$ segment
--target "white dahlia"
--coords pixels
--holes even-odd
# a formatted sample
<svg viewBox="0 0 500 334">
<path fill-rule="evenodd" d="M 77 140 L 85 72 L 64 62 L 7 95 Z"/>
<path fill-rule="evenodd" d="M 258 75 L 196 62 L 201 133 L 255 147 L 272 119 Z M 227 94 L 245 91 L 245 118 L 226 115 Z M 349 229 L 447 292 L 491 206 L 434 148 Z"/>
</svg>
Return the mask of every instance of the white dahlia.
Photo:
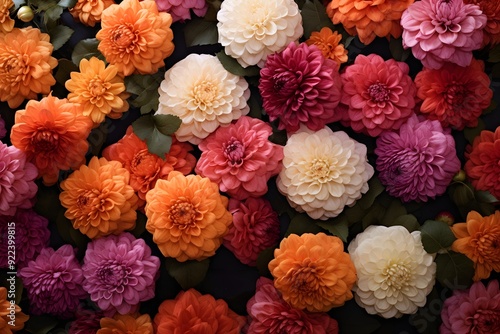
<svg viewBox="0 0 500 334">
<path fill-rule="evenodd" d="M 355 239 L 348 245 L 348 251 L 356 268 L 358 278 L 354 288 L 356 302 L 370 314 L 377 314 L 385 318 L 400 317 L 404 314 L 414 314 L 418 308 L 425 305 L 427 296 L 433 288 L 435 281 L 436 266 L 433 255 L 429 254 L 425 251 L 421 242 L 421 231 L 415 231 L 411 233 L 405 228 L 401 226 L 369 226 L 365 231 L 357 235 Z"/>
<path fill-rule="evenodd" d="M 262 67 L 268 55 L 273 53 L 282 51 L 290 42 L 298 40 L 303 34 L 302 19 L 297 4 L 292 0 L 224 0 L 217 15 L 219 41 L 225 48 L 225 53 L 234 58 L 244 67 L 255 65 Z"/>
<path fill-rule="evenodd" d="M 286 196 L 290 205 L 300 212 L 306 212 L 311 218 L 324 220 L 339 215 L 343 210 L 345 206 L 352 206 L 369 188 L 367 181 L 371 178 L 374 172 L 373 168 L 367 161 L 366 155 L 367 151 L 366 146 L 353 140 L 343 131 L 333 132 L 330 128 L 326 127 L 321 130 L 314 132 L 303 127 L 300 131 L 290 136 L 284 148 L 283 168 L 277 179 L 277 185 L 280 192 Z"/>
<path fill-rule="evenodd" d="M 199 144 L 205 138 L 219 127 L 228 125 L 234 120 L 248 113 L 250 107 L 246 104 L 250 94 L 246 80 L 227 71 L 215 56 L 204 54 L 191 54 L 177 63 L 165 73 L 165 77 L 159 88 L 159 104 L 157 114 L 169 114 L 177 116 L 183 121 L 175 134 L 179 141 L 188 141 L 193 144 Z"/>
</svg>

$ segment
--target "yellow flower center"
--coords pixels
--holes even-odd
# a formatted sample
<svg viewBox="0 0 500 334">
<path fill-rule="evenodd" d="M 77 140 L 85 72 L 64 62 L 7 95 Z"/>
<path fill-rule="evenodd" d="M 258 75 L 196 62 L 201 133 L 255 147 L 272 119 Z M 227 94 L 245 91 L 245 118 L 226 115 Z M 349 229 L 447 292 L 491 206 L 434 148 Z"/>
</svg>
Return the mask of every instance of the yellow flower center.
<svg viewBox="0 0 500 334">
<path fill-rule="evenodd" d="M 128 53 L 133 52 L 136 48 L 139 52 L 139 36 L 135 33 L 134 28 L 132 24 L 124 24 L 115 28 L 112 33 L 112 39 L 115 45 L 120 51 L 124 51 Z"/>
<path fill-rule="evenodd" d="M 307 172 L 307 175 L 313 179 L 321 183 L 325 183 L 329 181 L 338 176 L 338 173 L 333 170 L 332 166 L 334 166 L 337 161 L 330 161 L 330 159 L 324 158 L 314 158 L 309 164 Z"/>
<path fill-rule="evenodd" d="M 390 287 L 399 290 L 408 284 L 411 278 L 411 273 L 409 269 L 405 265 L 396 263 L 391 265 L 390 265 L 383 270 L 383 274 L 385 278 L 384 282 Z"/>
<path fill-rule="evenodd" d="M 218 90 L 216 85 L 209 81 L 204 81 L 194 86 L 193 92 L 195 103 L 199 108 L 204 109 L 204 107 L 211 107 L 218 93 Z"/>
<path fill-rule="evenodd" d="M 93 98 L 98 98 L 105 94 L 108 89 L 110 88 L 111 84 L 108 82 L 103 82 L 101 78 L 97 76 L 90 80 L 88 87 L 88 89 Z"/>
<path fill-rule="evenodd" d="M 186 229 L 195 225 L 195 222 L 198 211 L 196 209 L 191 203 L 182 200 L 178 200 L 175 204 L 171 206 L 169 212 L 170 218 L 174 225 L 181 230 Z"/>
</svg>

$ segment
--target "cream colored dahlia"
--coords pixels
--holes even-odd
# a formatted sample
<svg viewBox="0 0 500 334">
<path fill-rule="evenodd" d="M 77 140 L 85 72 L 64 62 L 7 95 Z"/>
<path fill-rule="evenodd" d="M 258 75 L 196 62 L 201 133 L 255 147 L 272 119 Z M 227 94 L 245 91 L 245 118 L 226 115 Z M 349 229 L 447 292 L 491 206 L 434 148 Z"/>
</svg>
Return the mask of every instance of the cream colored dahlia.
<svg viewBox="0 0 500 334">
<path fill-rule="evenodd" d="M 169 114 L 177 116 L 183 121 L 175 134 L 178 140 L 182 142 L 188 141 L 194 144 L 198 144 L 221 125 L 228 125 L 234 120 L 249 112 L 247 101 L 250 95 L 248 84 L 244 78 L 232 74 L 226 70 L 215 56 L 204 54 L 191 54 L 177 63 L 165 73 L 165 77 L 159 88 L 159 104 L 157 114 Z"/>
<path fill-rule="evenodd" d="M 303 128 L 298 132 L 290 136 L 284 149 L 283 168 L 277 179 L 278 190 L 286 196 L 290 205 L 300 212 L 306 212 L 311 218 L 324 220 L 339 215 L 343 210 L 345 206 L 352 206 L 369 188 L 367 181 L 371 178 L 374 172 L 373 168 L 367 161 L 366 155 L 367 151 L 366 146 L 353 140 L 343 131 L 333 132 L 330 128 L 326 127 L 321 130 L 314 132 Z"/>
<path fill-rule="evenodd" d="M 268 55 L 273 53 L 282 51 L 290 42 L 298 40 L 303 35 L 302 19 L 297 4 L 292 0 L 224 0 L 217 15 L 219 41 L 225 48 L 225 53 L 234 58 L 244 67 L 255 65 L 262 67 Z"/>
<path fill-rule="evenodd" d="M 365 231 L 357 235 L 355 239 L 348 245 L 348 251 L 356 268 L 358 278 L 354 289 L 356 302 L 370 314 L 377 314 L 385 318 L 398 318 L 405 314 L 414 314 L 418 308 L 425 305 L 427 296 L 433 288 L 435 281 L 436 266 L 433 255 L 427 253 L 423 248 L 420 231 L 415 231 L 411 233 L 405 228 L 401 226 L 369 226 Z"/>
</svg>

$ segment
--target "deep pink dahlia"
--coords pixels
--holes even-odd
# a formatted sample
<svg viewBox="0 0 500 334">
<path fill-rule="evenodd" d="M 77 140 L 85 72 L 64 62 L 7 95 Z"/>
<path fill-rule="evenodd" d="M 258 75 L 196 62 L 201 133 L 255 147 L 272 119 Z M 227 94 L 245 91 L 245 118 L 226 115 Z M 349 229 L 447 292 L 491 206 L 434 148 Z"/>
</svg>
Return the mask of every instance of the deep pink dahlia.
<svg viewBox="0 0 500 334">
<path fill-rule="evenodd" d="M 278 174 L 282 168 L 281 161 L 283 157 L 283 148 L 269 141 L 268 137 L 273 133 L 270 125 L 258 119 L 245 116 L 241 116 L 236 122 L 226 127 L 220 127 L 201 142 L 198 147 L 202 152 L 195 169 L 196 173 L 218 184 L 221 191 L 226 192 L 232 197 L 240 200 L 250 197 L 256 197 L 264 195 L 267 191 L 267 181 L 273 176 Z"/>
<path fill-rule="evenodd" d="M 0 115 L 0 139 L 4 138 L 7 132 L 5 126 L 5 122 Z"/>
<path fill-rule="evenodd" d="M 483 40 L 483 29 L 487 23 L 487 18 L 477 5 L 466 4 L 461 0 L 424 0 L 413 2 L 402 15 L 401 19 L 403 44 L 404 48 L 411 48 L 414 56 L 422 62 L 425 67 L 438 70 L 446 62 L 452 62 L 464 67 L 470 64 L 472 57 L 472 51 L 480 48 Z"/>
<path fill-rule="evenodd" d="M 243 201 L 239 201 L 234 199 L 230 199 L 228 208 L 233 216 L 233 223 L 224 238 L 224 244 L 242 263 L 255 266 L 258 255 L 261 251 L 276 244 L 279 239 L 280 225 L 278 215 L 273 209 L 269 201 L 263 198 L 253 198 L 251 197 Z"/>
<path fill-rule="evenodd" d="M 443 322 L 440 328 L 440 334 L 487 334 L 500 333 L 500 292 L 498 280 L 491 280 L 485 288 L 482 282 L 476 282 L 467 290 L 454 290 L 453 295 L 445 301 L 441 313 L 441 317 Z"/>
<path fill-rule="evenodd" d="M 274 286 L 272 280 L 261 276 L 257 281 L 255 295 L 247 302 L 247 311 L 251 320 L 247 333 L 248 334 L 283 333 L 306 334 L 336 334 L 339 332 L 337 321 L 331 318 L 325 313 L 309 313 L 292 307 L 284 301 Z"/>
<path fill-rule="evenodd" d="M 24 287 L 27 291 L 28 297 L 30 301 L 30 312 L 35 315 L 48 314 L 65 318 L 72 317 L 77 309 L 81 299 L 87 298 L 87 293 L 83 290 L 82 285 L 84 279 L 80 265 L 75 256 L 75 253 L 71 245 L 64 245 L 55 251 L 51 248 L 43 248 L 34 261 L 30 261 L 27 266 L 21 269 L 18 274 L 22 279 Z"/>
<path fill-rule="evenodd" d="M 68 331 L 69 334 L 96 334 L 99 329 L 101 329 L 100 323 L 100 319 L 104 317 L 104 313 L 100 311 L 96 311 L 79 308 L 75 314 L 76 320 L 72 321 L 70 327 Z"/>
<path fill-rule="evenodd" d="M 204 17 L 208 9 L 208 2 L 205 0 L 155 0 L 159 11 L 163 12 L 167 12 L 171 14 L 173 22 L 179 21 L 183 22 L 183 21 L 191 19 L 190 9 L 199 17 Z"/>
<path fill-rule="evenodd" d="M 15 237 L 15 243 L 16 249 L 21 251 L 16 252 L 16 264 L 18 269 L 27 265 L 29 261 L 34 260 L 41 250 L 49 245 L 50 231 L 48 228 L 48 220 L 31 210 L 17 210 L 15 216 L 0 216 L 0 235 L 3 239 L 0 245 L 0 268 L 7 268 L 8 264 L 8 244 L 7 240 L 8 234 L 8 223 L 14 223 Z"/>
<path fill-rule="evenodd" d="M 321 129 L 327 124 L 341 119 L 335 112 L 341 96 L 341 82 L 338 72 L 338 66 L 336 62 L 323 56 L 322 52 L 314 45 L 309 46 L 305 43 L 297 44 L 293 42 L 282 52 L 271 54 L 265 62 L 265 66 L 260 72 L 259 90 L 263 99 L 263 107 L 271 121 L 279 119 L 278 129 L 285 129 L 289 132 L 294 132 L 298 130 L 301 124 L 305 124 L 310 130 L 317 131 Z"/>
<path fill-rule="evenodd" d="M 83 287 L 90 295 L 92 301 L 96 302 L 98 306 L 110 316 L 115 313 L 126 314 L 136 311 L 141 301 L 149 300 L 154 297 L 155 280 L 156 280 L 160 264 L 159 258 L 151 255 L 151 250 L 143 239 L 136 239 L 131 233 L 123 233 L 117 236 L 112 235 L 94 240 L 88 244 L 82 268 L 85 279 Z"/>
<path fill-rule="evenodd" d="M 456 154 L 455 143 L 449 129 L 443 129 L 438 120 L 421 120 L 413 115 L 397 132 L 384 132 L 377 139 L 375 152 L 377 156 L 376 165 L 380 180 L 390 195 L 397 197 L 406 202 L 414 200 L 419 201 L 426 201 L 430 198 L 443 194 L 455 174 L 460 170 L 461 164 Z"/>
<path fill-rule="evenodd" d="M 340 108 L 344 125 L 352 127 L 354 131 L 363 133 L 375 137 L 388 130 L 397 130 L 412 114 L 415 103 L 416 88 L 409 74 L 409 66 L 405 63 L 396 61 L 392 59 L 385 61 L 379 55 L 371 54 L 367 56 L 358 55 L 352 65 L 348 66 L 341 76 L 342 82 L 342 96 Z"/>
<path fill-rule="evenodd" d="M 32 207 L 34 202 L 34 197 L 38 189 L 34 181 L 38 175 L 38 171 L 34 164 L 27 162 L 25 153 L 14 146 L 8 146 L 0 142 L 0 215 L 11 216 L 15 214 L 17 209 L 28 209 Z"/>
</svg>

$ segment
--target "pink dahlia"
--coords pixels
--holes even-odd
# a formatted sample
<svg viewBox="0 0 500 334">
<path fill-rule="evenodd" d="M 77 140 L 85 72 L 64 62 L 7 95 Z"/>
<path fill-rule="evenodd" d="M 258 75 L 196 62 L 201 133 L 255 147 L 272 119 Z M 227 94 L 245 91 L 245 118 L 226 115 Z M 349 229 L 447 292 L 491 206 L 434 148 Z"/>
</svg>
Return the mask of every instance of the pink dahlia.
<svg viewBox="0 0 500 334">
<path fill-rule="evenodd" d="M 283 155 L 283 148 L 269 141 L 268 137 L 273 133 L 270 125 L 258 119 L 245 116 L 241 116 L 236 122 L 225 127 L 220 127 L 199 144 L 199 148 L 202 152 L 195 169 L 196 173 L 218 184 L 221 191 L 226 192 L 232 197 L 241 200 L 251 196 L 256 197 L 264 195 L 267 191 L 267 181 L 273 176 L 279 173 L 282 167 L 281 162 Z"/>
<path fill-rule="evenodd" d="M 0 115 L 0 139 L 4 138 L 7 132 L 5 126 L 5 122 Z"/>
<path fill-rule="evenodd" d="M 414 2 L 402 15 L 401 19 L 403 44 L 404 48 L 411 48 L 414 56 L 422 62 L 425 67 L 438 70 L 446 62 L 452 62 L 464 67 L 470 64 L 472 57 L 472 51 L 480 48 L 483 41 L 483 29 L 486 25 L 487 18 L 477 5 L 466 4 L 461 0 L 424 0 Z"/>
<path fill-rule="evenodd" d="M 500 292 L 498 280 L 491 280 L 485 288 L 483 282 L 476 282 L 467 290 L 454 290 L 453 295 L 445 301 L 441 313 L 441 317 L 443 322 L 440 328 L 440 334 L 487 334 L 500 333 Z"/>
<path fill-rule="evenodd" d="M 234 199 L 230 199 L 228 208 L 233 216 L 233 222 L 224 238 L 224 244 L 242 263 L 255 266 L 258 255 L 261 251 L 278 243 L 279 238 L 280 226 L 278 215 L 273 209 L 269 201 L 263 198 L 253 198 L 251 197 L 243 201 L 239 201 Z"/>
<path fill-rule="evenodd" d="M 397 197 L 406 202 L 414 200 L 424 202 L 431 198 L 443 194 L 456 173 L 460 170 L 461 164 L 456 154 L 455 143 L 449 129 L 443 129 L 439 121 L 419 120 L 417 116 L 413 116 L 395 132 L 384 132 L 377 139 L 375 152 L 377 156 L 376 168 L 379 172 L 380 181 L 385 185 L 387 190 L 390 195 Z"/>
<path fill-rule="evenodd" d="M 392 59 L 385 61 L 379 55 L 371 54 L 367 56 L 358 54 L 353 65 L 348 66 L 341 76 L 342 82 L 342 96 L 340 108 L 344 124 L 351 127 L 357 132 L 362 132 L 370 136 L 375 137 L 388 130 L 396 130 L 412 115 L 415 103 L 416 88 L 409 74 L 409 66 L 405 63 L 396 61 Z"/>
<path fill-rule="evenodd" d="M 22 279 L 24 287 L 27 291 L 28 297 L 30 301 L 30 312 L 35 315 L 48 314 L 65 318 L 72 317 L 74 313 L 77 309 L 81 299 L 87 298 L 87 293 L 82 289 L 82 284 L 84 279 L 81 268 L 74 251 L 71 245 L 64 245 L 56 251 L 51 248 L 43 248 L 34 261 L 30 261 L 27 266 L 21 269 L 18 274 Z"/>
<path fill-rule="evenodd" d="M 336 62 L 325 57 L 320 50 L 314 45 L 309 46 L 305 43 L 297 44 L 293 42 L 282 52 L 269 55 L 265 63 L 265 67 L 260 72 L 259 89 L 263 99 L 263 106 L 271 121 L 279 119 L 278 129 L 285 129 L 289 132 L 294 132 L 298 130 L 301 124 L 305 124 L 310 130 L 317 131 L 321 129 L 327 124 L 340 119 L 334 111 L 339 103 L 341 95 L 341 81 L 338 72 L 338 66 Z"/>
<path fill-rule="evenodd" d="M 8 224 L 12 222 L 15 224 L 15 243 L 16 249 L 21 251 L 16 252 L 16 264 L 18 269 L 27 265 L 29 261 L 34 260 L 41 250 L 49 245 L 50 231 L 48 228 L 48 220 L 31 210 L 17 210 L 15 216 L 0 216 L 0 237 L 2 241 L 0 244 L 0 268 L 7 268 L 8 264 Z"/>
<path fill-rule="evenodd" d="M 246 334 L 284 333 L 305 334 L 337 334 L 339 331 L 337 321 L 331 318 L 325 313 L 309 313 L 292 307 L 284 301 L 280 294 L 273 285 L 273 281 L 264 277 L 260 277 L 257 281 L 255 295 L 247 302 L 247 311 L 250 317 L 250 325 Z"/>
<path fill-rule="evenodd" d="M 191 10 L 199 17 L 204 17 L 208 9 L 208 2 L 205 0 L 155 0 L 159 12 L 167 12 L 171 14 L 173 22 L 179 21 L 183 22 L 187 20 L 191 19 L 191 15 L 190 10 Z"/>
<path fill-rule="evenodd" d="M 38 175 L 38 171 L 34 164 L 28 162 L 24 152 L 13 146 L 8 146 L 4 143 L 0 143 L 0 215 L 13 216 L 17 209 L 28 209 L 32 207 L 34 202 L 34 197 L 38 189 L 34 181 Z"/>
<path fill-rule="evenodd" d="M 104 313 L 100 311 L 87 310 L 80 307 L 75 314 L 76 318 L 75 320 L 71 322 L 68 334 L 96 334 L 99 329 L 101 329 L 100 323 L 100 319 L 104 317 Z"/>
<path fill-rule="evenodd" d="M 156 280 L 160 264 L 159 258 L 151 255 L 151 250 L 143 239 L 136 239 L 131 233 L 123 233 L 119 235 L 112 235 L 94 240 L 88 244 L 82 268 L 85 279 L 83 287 L 90 295 L 91 299 L 108 315 L 112 315 L 116 312 L 123 314 L 131 313 L 136 311 L 141 301 L 149 300 L 154 297 L 155 280 Z"/>
</svg>

